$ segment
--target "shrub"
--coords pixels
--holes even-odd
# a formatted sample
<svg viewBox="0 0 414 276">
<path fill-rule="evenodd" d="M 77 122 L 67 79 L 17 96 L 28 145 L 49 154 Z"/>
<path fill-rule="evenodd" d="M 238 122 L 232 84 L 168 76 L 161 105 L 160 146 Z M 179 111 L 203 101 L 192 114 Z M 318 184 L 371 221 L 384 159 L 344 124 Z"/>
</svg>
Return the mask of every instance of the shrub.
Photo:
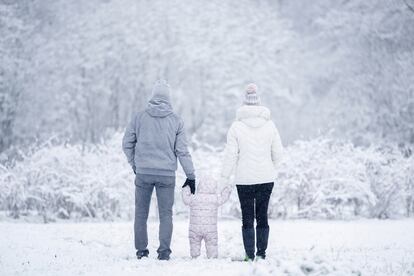
<svg viewBox="0 0 414 276">
<path fill-rule="evenodd" d="M 286 148 L 284 159 L 280 167 L 269 207 L 269 213 L 272 218 L 313 218 L 344 219 L 357 217 L 378 218 L 387 218 L 414 215 L 414 158 L 410 151 L 403 152 L 397 146 L 383 145 L 372 145 L 368 147 L 356 147 L 350 143 L 321 138 L 309 141 L 299 141 Z M 122 134 L 118 133 L 104 143 L 96 145 L 59 145 L 45 144 L 11 164 L 6 166 L 0 166 L 0 210 L 5 211 L 10 217 L 17 218 L 24 216 L 40 215 L 46 223 L 57 218 L 78 220 L 84 218 L 92 218 L 100 220 L 132 219 L 134 210 L 134 193 L 133 174 L 126 161 L 121 149 Z M 196 148 L 192 153 L 198 173 L 217 178 L 220 173 L 222 150 L 192 141 Z M 237 194 L 234 190 L 229 202 L 220 208 L 219 216 L 241 217 Z M 188 213 L 188 207 L 184 206 L 180 198 L 181 186 L 185 178 L 181 168 L 177 174 L 176 202 L 174 212 L 179 215 Z M 150 216 L 157 216 L 156 200 L 153 200 Z"/>
</svg>

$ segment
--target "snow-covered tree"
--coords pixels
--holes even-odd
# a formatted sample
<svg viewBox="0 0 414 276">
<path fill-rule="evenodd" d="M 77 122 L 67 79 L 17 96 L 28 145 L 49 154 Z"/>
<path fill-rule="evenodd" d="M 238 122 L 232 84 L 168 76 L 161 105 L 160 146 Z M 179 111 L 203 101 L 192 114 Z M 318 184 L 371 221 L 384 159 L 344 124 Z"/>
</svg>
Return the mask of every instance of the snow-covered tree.
<svg viewBox="0 0 414 276">
<path fill-rule="evenodd" d="M 28 34 L 29 28 L 22 14 L 25 10 L 26 0 L 19 3 L 0 3 L 0 94 L 0 153 L 8 148 L 17 140 L 14 131 L 20 98 L 23 92 L 23 88 L 22 84 L 25 80 L 25 73 L 28 56 L 25 50 L 24 44 Z"/>
</svg>

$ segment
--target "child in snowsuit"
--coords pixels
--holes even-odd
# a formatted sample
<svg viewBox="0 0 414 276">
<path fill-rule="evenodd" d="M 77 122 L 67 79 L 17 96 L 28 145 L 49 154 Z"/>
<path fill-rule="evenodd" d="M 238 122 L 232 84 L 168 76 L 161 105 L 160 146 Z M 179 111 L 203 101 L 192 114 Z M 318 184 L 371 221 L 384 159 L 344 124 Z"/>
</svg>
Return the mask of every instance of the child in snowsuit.
<svg viewBox="0 0 414 276">
<path fill-rule="evenodd" d="M 227 186 L 219 193 L 217 193 L 217 182 L 208 178 L 203 178 L 198 182 L 196 194 L 191 194 L 189 186 L 182 189 L 182 194 L 183 202 L 190 207 L 190 220 L 189 231 L 190 253 L 191 257 L 194 258 L 200 256 L 201 245 L 201 241 L 204 240 L 206 248 L 207 258 L 218 258 L 218 240 L 217 223 L 218 207 L 223 204 L 228 200 L 231 193 L 231 187 Z"/>
</svg>

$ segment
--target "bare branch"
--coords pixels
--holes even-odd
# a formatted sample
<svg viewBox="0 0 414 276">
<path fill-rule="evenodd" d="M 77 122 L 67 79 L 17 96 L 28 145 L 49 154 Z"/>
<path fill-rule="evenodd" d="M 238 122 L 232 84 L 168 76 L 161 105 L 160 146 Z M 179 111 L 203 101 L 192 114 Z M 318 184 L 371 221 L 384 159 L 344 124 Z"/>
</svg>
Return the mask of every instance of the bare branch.
<svg viewBox="0 0 414 276">
<path fill-rule="evenodd" d="M 409 10 L 414 13 L 414 2 L 413 4 L 409 4 L 408 0 L 403 0 L 403 1 Z"/>
</svg>

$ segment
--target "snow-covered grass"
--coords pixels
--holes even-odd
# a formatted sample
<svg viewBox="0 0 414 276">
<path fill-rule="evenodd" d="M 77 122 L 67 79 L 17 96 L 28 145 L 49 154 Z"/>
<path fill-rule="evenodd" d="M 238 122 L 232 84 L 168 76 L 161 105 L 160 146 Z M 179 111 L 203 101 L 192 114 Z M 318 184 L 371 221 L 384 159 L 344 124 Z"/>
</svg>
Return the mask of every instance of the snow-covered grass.
<svg viewBox="0 0 414 276">
<path fill-rule="evenodd" d="M 101 275 L 199 275 L 365 275 L 414 275 L 414 220 L 396 220 L 312 221 L 302 220 L 270 221 L 271 231 L 268 259 L 253 263 L 232 262 L 230 258 L 241 257 L 243 252 L 239 220 L 219 220 L 219 260 L 208 260 L 203 256 L 195 261 L 189 258 L 189 247 L 187 235 L 188 221 L 183 219 L 175 219 L 172 247 L 173 252 L 171 262 L 156 261 L 157 233 L 158 222 L 152 219 L 149 223 L 149 240 L 150 258 L 139 261 L 134 258 L 133 235 L 133 222 L 99 223 L 62 223 L 50 224 L 0 223 L 0 275 Z"/>
</svg>

